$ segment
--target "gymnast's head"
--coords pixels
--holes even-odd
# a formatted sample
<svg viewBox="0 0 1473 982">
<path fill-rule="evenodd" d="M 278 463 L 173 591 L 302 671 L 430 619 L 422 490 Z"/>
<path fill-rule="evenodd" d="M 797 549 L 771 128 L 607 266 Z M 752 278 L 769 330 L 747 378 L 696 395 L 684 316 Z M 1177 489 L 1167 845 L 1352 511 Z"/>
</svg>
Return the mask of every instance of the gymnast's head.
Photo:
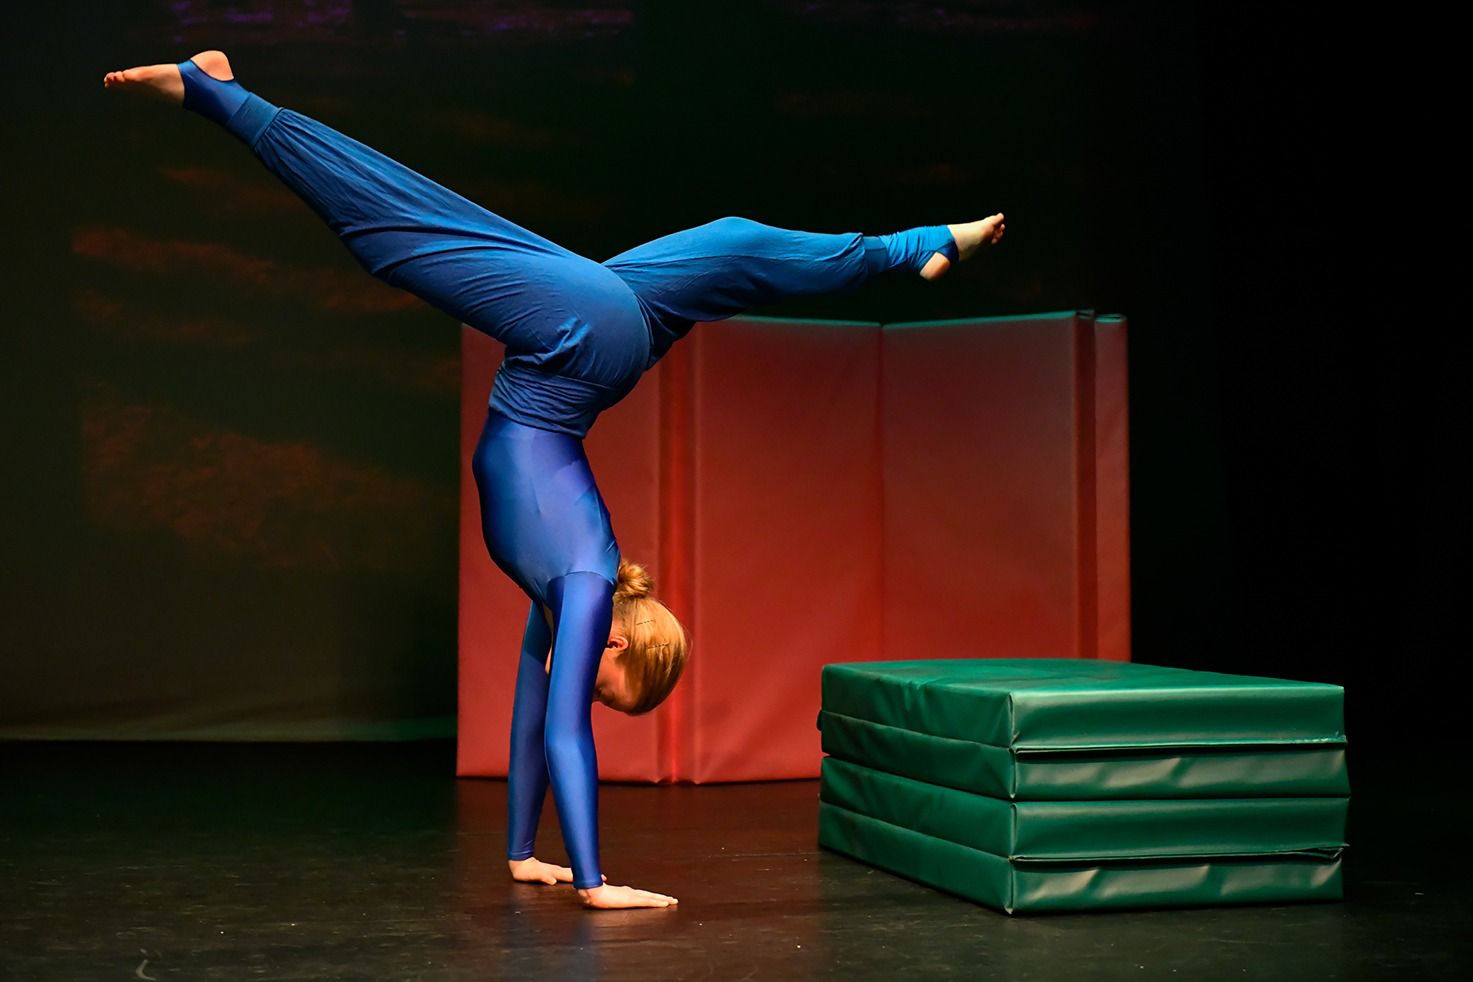
<svg viewBox="0 0 1473 982">
<path fill-rule="evenodd" d="M 636 716 L 648 713 L 662 703 L 675 686 L 683 670 L 690 648 L 689 638 L 680 622 L 666 607 L 652 596 L 654 582 L 642 565 L 620 559 L 613 601 L 613 620 L 609 644 L 605 649 L 595 684 L 596 698 L 612 708 Z"/>
</svg>

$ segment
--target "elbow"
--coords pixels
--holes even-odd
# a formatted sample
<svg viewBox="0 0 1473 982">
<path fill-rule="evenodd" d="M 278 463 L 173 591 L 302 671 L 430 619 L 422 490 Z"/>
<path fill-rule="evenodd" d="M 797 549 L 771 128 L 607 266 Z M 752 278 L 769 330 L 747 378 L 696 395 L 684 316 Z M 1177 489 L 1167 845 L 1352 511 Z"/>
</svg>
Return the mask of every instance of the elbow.
<svg viewBox="0 0 1473 982">
<path fill-rule="evenodd" d="M 549 726 L 544 736 L 544 749 L 550 770 L 555 772 L 569 767 L 596 766 L 596 759 L 594 745 L 590 726 L 574 730 Z"/>
</svg>

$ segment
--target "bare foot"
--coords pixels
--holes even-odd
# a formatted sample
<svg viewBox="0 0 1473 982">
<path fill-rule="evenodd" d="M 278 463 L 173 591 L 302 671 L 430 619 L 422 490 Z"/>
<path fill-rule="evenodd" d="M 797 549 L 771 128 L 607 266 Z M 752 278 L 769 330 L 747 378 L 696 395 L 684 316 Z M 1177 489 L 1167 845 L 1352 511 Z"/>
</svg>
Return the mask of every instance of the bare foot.
<svg viewBox="0 0 1473 982">
<path fill-rule="evenodd" d="M 156 64 L 107 73 L 104 77 L 104 87 L 131 89 L 177 104 L 182 103 L 184 95 L 183 83 L 177 64 Z M 226 54 L 218 50 L 209 50 L 194 55 L 192 60 L 209 75 L 222 81 L 234 79 Z"/>
<path fill-rule="evenodd" d="M 965 261 L 981 247 L 994 244 L 1002 238 L 1005 228 L 1003 213 L 999 212 L 982 220 L 969 223 L 947 225 L 957 247 L 959 261 Z M 933 254 L 919 274 L 929 280 L 935 280 L 951 268 L 951 260 L 940 252 Z"/>
</svg>

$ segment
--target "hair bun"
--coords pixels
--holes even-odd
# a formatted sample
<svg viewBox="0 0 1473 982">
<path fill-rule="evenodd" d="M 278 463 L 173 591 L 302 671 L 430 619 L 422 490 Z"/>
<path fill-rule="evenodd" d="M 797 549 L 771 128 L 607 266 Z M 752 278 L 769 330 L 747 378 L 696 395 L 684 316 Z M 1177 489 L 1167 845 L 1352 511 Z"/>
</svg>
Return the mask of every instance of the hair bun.
<svg viewBox="0 0 1473 982">
<path fill-rule="evenodd" d="M 654 588 L 654 581 L 642 565 L 625 560 L 621 558 L 618 567 L 614 598 L 616 600 L 633 600 L 650 596 Z"/>
</svg>

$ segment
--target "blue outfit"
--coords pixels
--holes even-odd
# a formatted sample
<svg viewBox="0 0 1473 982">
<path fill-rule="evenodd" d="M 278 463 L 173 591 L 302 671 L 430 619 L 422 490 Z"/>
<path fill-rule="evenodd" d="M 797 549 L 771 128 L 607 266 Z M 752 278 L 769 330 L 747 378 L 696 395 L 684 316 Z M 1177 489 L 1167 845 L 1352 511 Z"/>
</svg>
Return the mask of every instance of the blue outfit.
<svg viewBox="0 0 1473 982">
<path fill-rule="evenodd" d="M 732 216 L 662 237 L 598 263 L 538 236 L 310 117 L 273 105 L 232 81 L 215 80 L 190 60 L 179 64 L 185 88 L 184 106 L 227 128 L 327 223 L 366 270 L 504 343 L 506 352 L 493 384 L 487 417 L 472 459 L 487 549 L 495 563 L 531 598 L 517 674 L 509 770 L 508 858 L 529 858 L 549 779 L 578 888 L 598 886 L 597 769 L 590 715 L 594 681 L 612 622 L 612 599 L 620 554 L 610 518 L 584 453 L 583 438 L 599 413 L 623 399 L 645 373 L 697 322 L 718 320 L 788 296 L 846 291 L 891 268 L 918 271 L 935 251 L 957 261 L 956 245 L 944 224 L 878 236 L 791 231 Z"/>
</svg>

